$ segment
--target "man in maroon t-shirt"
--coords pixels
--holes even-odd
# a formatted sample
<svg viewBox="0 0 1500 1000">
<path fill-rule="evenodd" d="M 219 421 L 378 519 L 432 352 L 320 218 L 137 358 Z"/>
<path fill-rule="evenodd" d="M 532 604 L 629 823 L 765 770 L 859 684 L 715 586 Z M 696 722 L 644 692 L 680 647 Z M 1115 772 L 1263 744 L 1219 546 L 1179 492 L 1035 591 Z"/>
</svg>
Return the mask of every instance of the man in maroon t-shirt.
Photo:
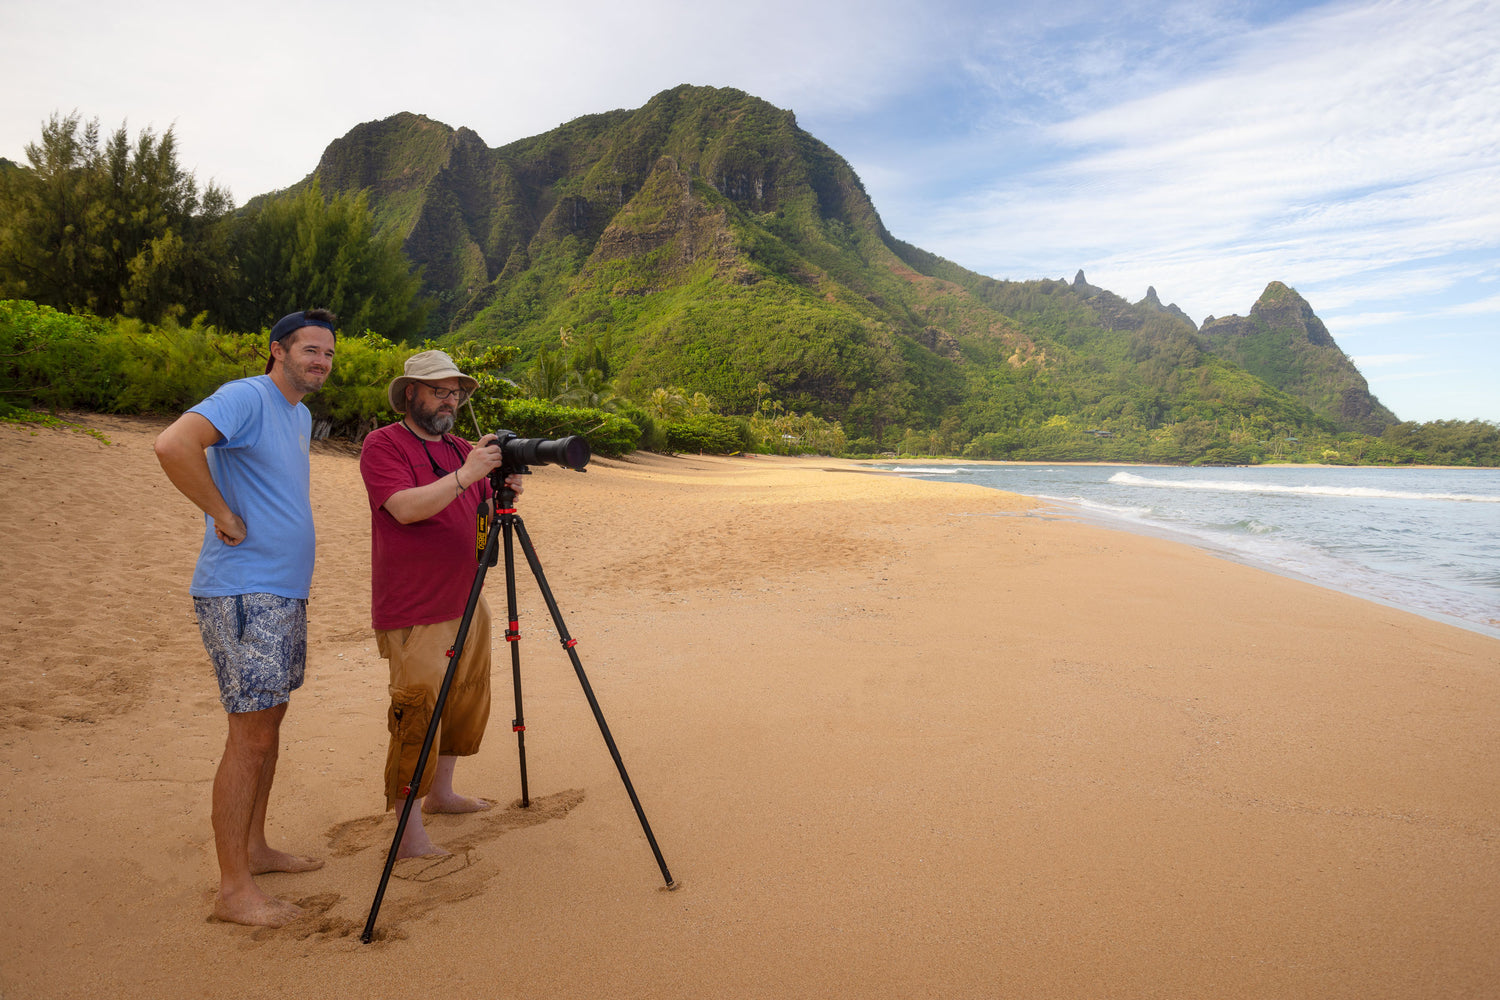
<svg viewBox="0 0 1500 1000">
<path fill-rule="evenodd" d="M 381 655 L 389 660 L 391 702 L 388 719 L 391 736 L 385 769 L 386 809 L 394 808 L 407 793 L 473 582 L 475 572 L 478 507 L 491 493 L 488 475 L 502 463 L 502 450 L 488 434 L 475 447 L 451 433 L 457 412 L 478 384 L 458 369 L 446 353 L 434 350 L 413 355 L 387 389 L 391 405 L 404 419 L 367 435 L 359 462 L 372 513 L 372 623 Z M 488 719 L 490 699 L 490 610 L 482 595 L 477 602 L 435 739 L 436 759 L 429 757 L 397 856 L 404 857 L 448 853 L 431 842 L 422 822 L 422 813 L 478 811 L 493 803 L 457 794 L 452 787 L 456 758 L 477 753 Z M 508 477 L 506 485 L 520 494 L 520 477 Z"/>
</svg>

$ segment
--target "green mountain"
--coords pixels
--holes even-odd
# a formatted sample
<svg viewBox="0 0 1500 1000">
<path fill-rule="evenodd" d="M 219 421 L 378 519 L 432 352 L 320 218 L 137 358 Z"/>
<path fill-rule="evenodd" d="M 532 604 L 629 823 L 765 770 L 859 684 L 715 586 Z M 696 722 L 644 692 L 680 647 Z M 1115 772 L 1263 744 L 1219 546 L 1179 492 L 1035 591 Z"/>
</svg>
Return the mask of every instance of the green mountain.
<svg viewBox="0 0 1500 1000">
<path fill-rule="evenodd" d="M 1364 377 L 1334 341 L 1309 304 L 1292 288 L 1273 280 L 1252 308 L 1249 317 L 1206 318 L 1200 332 L 1210 349 L 1308 405 L 1315 413 L 1334 422 L 1339 428 L 1378 435 L 1387 426 L 1398 422 L 1394 414 L 1371 395 Z"/>
<path fill-rule="evenodd" d="M 641 108 L 588 116 L 493 150 L 475 134 L 408 113 L 362 125 L 328 146 L 315 172 L 325 192 L 366 190 L 380 226 L 396 230 L 435 304 L 432 335 L 455 340 L 516 343 L 526 359 L 565 343 L 608 343 L 611 373 L 629 393 L 670 386 L 707 393 L 727 412 L 749 413 L 767 400 L 842 421 L 857 446 L 998 457 L 1251 461 L 1273 453 L 1279 441 L 1335 431 L 1333 413 L 1302 398 L 1304 353 L 1288 349 L 1281 382 L 1253 372 L 1152 291 L 1136 305 L 1084 281 L 997 282 L 898 240 L 887 231 L 855 172 L 834 151 L 798 127 L 794 115 L 740 91 L 684 86 L 659 94 Z M 1390 415 L 1371 398 L 1369 413 Z"/>
</svg>

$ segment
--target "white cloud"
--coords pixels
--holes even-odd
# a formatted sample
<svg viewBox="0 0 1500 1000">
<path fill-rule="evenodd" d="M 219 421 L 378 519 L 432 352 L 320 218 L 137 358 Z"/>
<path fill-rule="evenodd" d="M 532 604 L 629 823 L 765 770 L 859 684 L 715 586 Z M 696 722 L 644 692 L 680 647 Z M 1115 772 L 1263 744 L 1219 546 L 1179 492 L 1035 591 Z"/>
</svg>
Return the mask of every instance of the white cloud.
<svg viewBox="0 0 1500 1000">
<path fill-rule="evenodd" d="M 890 0 L 767 0 L 761 3 L 567 0 L 546 4 L 468 0 L 416 8 L 389 0 L 270 0 L 252 7 L 152 0 L 123 5 L 96 0 L 59 0 L 52 4 L 9 4 L 0 19 L 0 155 L 18 158 L 53 110 L 99 117 L 106 128 L 176 125 L 184 166 L 228 184 L 239 200 L 297 181 L 312 169 L 325 145 L 360 123 L 409 110 L 476 131 L 492 146 L 537 134 L 582 115 L 643 105 L 655 93 L 683 83 L 737 87 L 784 107 L 855 113 L 869 111 L 921 76 L 933 33 L 948 30 Z"/>
<path fill-rule="evenodd" d="M 1244 38 L 1240 57 L 1205 77 L 1060 123 L 1051 130 L 1059 157 L 1025 177 L 1004 179 L 981 198 L 949 205 L 910 238 L 949 257 L 1013 276 L 1030 263 L 1033 275 L 1064 273 L 1085 266 L 1095 283 L 1124 282 L 1134 297 L 1150 282 L 1192 312 L 1243 310 L 1247 290 L 1273 278 L 1319 286 L 1460 251 L 1500 245 L 1500 59 L 1500 20 L 1490 4 L 1454 3 L 1390 3 L 1321 9 Z"/>
<path fill-rule="evenodd" d="M 1458 304 L 1448 307 L 1442 311 L 1444 315 L 1453 316 L 1475 316 L 1500 315 L 1500 295 L 1493 295 L 1486 298 Z"/>
</svg>

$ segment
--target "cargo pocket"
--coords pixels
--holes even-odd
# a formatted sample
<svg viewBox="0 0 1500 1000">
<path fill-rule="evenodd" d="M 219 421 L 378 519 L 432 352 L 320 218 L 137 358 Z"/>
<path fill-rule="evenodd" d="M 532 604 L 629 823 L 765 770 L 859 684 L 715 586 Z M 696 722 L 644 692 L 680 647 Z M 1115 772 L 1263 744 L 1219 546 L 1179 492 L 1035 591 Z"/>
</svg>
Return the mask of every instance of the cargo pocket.
<svg viewBox="0 0 1500 1000">
<path fill-rule="evenodd" d="M 420 744 L 423 740 L 432 716 L 432 706 L 428 701 L 428 692 L 421 688 L 393 689 L 391 693 L 391 703 L 388 716 L 388 728 L 395 744 Z"/>
</svg>

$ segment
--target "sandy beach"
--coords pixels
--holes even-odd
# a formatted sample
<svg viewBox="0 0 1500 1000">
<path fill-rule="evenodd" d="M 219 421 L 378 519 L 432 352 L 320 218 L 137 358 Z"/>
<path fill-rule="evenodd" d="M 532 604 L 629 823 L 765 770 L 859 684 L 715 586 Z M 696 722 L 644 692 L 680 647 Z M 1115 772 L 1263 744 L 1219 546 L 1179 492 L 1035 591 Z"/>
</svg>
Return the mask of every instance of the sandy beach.
<svg viewBox="0 0 1500 1000">
<path fill-rule="evenodd" d="M 640 456 L 594 462 L 585 475 L 543 467 L 530 478 L 520 510 L 678 890 L 668 891 L 529 572 L 519 578 L 530 809 L 521 809 L 507 645 L 497 641 L 494 710 L 482 753 L 459 764 L 458 790 L 499 801 L 492 812 L 428 820 L 452 860 L 398 864 L 371 945 L 359 942 L 396 821 L 381 810 L 387 676 L 369 630 L 369 513 L 353 451 L 319 446 L 311 467 L 319 544 L 310 610 L 309 676 L 287 713 L 269 826 L 276 846 L 326 858 L 323 870 L 259 880 L 310 914 L 284 929 L 253 929 L 209 920 L 216 880 L 208 797 L 226 726 L 186 592 L 203 522 L 158 469 L 150 443 L 165 421 L 83 416 L 109 443 L 76 431 L 0 425 L 0 567 L 8 597 L 0 625 L 0 848 L 12 868 L 0 901 L 0 998 L 338 997 L 781 998 L 1500 997 L 1500 641 L 1169 544 L 1042 514 L 1030 500 L 972 486 L 906 481 L 835 460 Z M 503 612 L 504 575 L 491 572 L 487 594 Z"/>
</svg>

